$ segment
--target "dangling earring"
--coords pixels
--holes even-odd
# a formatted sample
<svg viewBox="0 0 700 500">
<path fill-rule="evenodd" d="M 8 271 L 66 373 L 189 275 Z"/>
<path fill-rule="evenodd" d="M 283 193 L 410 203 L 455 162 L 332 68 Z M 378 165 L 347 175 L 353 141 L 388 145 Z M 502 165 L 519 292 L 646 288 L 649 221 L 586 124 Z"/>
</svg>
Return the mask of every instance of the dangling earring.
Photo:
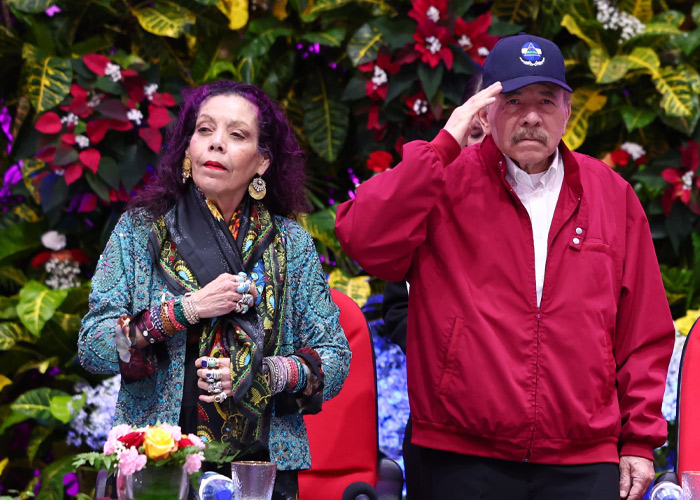
<svg viewBox="0 0 700 500">
<path fill-rule="evenodd" d="M 189 156 L 185 156 L 185 157 L 182 164 L 182 177 L 183 183 L 186 183 L 187 179 L 191 177 L 191 159 Z"/>
<path fill-rule="evenodd" d="M 264 180 L 260 177 L 254 177 L 250 184 L 249 183 L 248 191 L 251 197 L 256 200 L 260 200 L 264 198 L 266 194 L 266 184 Z"/>
</svg>

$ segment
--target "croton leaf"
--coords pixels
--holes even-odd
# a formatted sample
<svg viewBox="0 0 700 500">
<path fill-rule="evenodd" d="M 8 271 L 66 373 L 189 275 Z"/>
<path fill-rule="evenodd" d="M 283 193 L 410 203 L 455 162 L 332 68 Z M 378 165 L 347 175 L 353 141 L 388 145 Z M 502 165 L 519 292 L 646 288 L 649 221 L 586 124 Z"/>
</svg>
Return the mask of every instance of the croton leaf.
<svg viewBox="0 0 700 500">
<path fill-rule="evenodd" d="M 11 385 L 12 384 L 12 380 L 4 375 L 0 374 L 0 392 L 7 386 Z M 0 474 L 2 473 L 0 470 Z"/>
<path fill-rule="evenodd" d="M 0 350 L 7 351 L 11 349 L 19 342 L 23 342 L 34 343 L 36 340 L 22 325 L 15 322 L 0 322 Z"/>
<path fill-rule="evenodd" d="M 316 33 L 307 33 L 301 36 L 306 41 L 312 43 L 317 43 L 328 46 L 337 47 L 341 46 L 345 37 L 346 33 L 345 27 L 335 27 L 324 32 Z"/>
<path fill-rule="evenodd" d="M 26 83 L 28 96 L 37 113 L 42 113 L 59 105 L 69 93 L 72 80 L 73 70 L 69 59 L 55 57 L 35 58 L 30 50 L 25 47 L 23 51 L 23 56 L 26 60 L 25 69 L 27 76 Z"/>
<path fill-rule="evenodd" d="M 50 409 L 52 416 L 64 424 L 69 422 L 80 410 L 84 406 L 86 394 L 82 394 L 82 398 L 74 398 L 70 395 L 66 394 L 67 395 L 57 395 L 52 397 L 50 401 Z"/>
<path fill-rule="evenodd" d="M 21 395 L 10 405 L 12 410 L 17 412 L 27 417 L 32 418 L 40 422 L 49 423 L 57 423 L 50 411 L 51 399 L 57 396 L 69 395 L 62 391 L 45 387 L 27 391 Z"/>
<path fill-rule="evenodd" d="M 686 75 L 675 67 L 662 67 L 653 77 L 653 81 L 657 90 L 662 95 L 661 106 L 666 113 L 672 117 L 683 117 L 690 116 L 697 112 L 697 108 L 693 101 L 693 97 L 697 98 Z"/>
<path fill-rule="evenodd" d="M 41 473 L 41 487 L 37 496 L 37 500 L 63 500 L 65 493 L 65 487 L 63 481 L 66 474 L 76 471 L 73 466 L 74 454 L 69 456 L 56 460 L 44 468 Z"/>
<path fill-rule="evenodd" d="M 570 149 L 574 150 L 581 146 L 585 140 L 587 134 L 589 118 L 591 114 L 603 108 L 607 100 L 606 96 L 600 95 L 601 88 L 592 88 L 582 87 L 575 90 L 571 98 L 571 103 L 572 111 L 568 123 L 566 132 L 563 138 L 564 141 Z"/>
<path fill-rule="evenodd" d="M 179 38 L 184 32 L 186 27 L 195 23 L 196 19 L 195 15 L 189 10 L 175 2 L 160 0 L 152 3 L 148 6 L 140 8 L 134 8 L 133 11 L 139 23 L 143 29 L 155 35 L 175 38 Z"/>
<path fill-rule="evenodd" d="M 301 17 L 304 22 L 310 22 L 317 18 L 322 13 L 337 9 L 351 3 L 365 3 L 370 4 L 377 15 L 395 15 L 395 11 L 391 5 L 383 0 L 317 0 L 309 2 L 301 14 Z"/>
<path fill-rule="evenodd" d="M 44 442 L 54 431 L 53 427 L 34 426 L 31 431 L 31 435 L 27 447 L 27 456 L 30 461 L 33 461 L 37 453 L 42 442 Z"/>
<path fill-rule="evenodd" d="M 10 0 L 8 3 L 14 8 L 19 11 L 27 13 L 32 13 L 34 14 L 43 12 L 55 3 L 55 0 Z"/>
<path fill-rule="evenodd" d="M 334 162 L 338 156 L 347 136 L 349 117 L 349 108 L 340 98 L 340 96 L 332 93 L 338 86 L 329 83 L 322 72 L 317 71 L 307 78 L 307 91 L 304 96 L 303 103 L 304 114 L 303 123 L 305 135 L 314 151 L 329 162 Z"/>
<path fill-rule="evenodd" d="M 639 108 L 632 106 L 622 106 L 620 109 L 621 114 L 625 123 L 626 128 L 630 132 L 636 129 L 641 129 L 645 127 L 655 120 L 657 116 L 657 113 L 651 109 Z"/>
<path fill-rule="evenodd" d="M 596 76 L 596 82 L 602 84 L 615 82 L 623 78 L 627 72 L 628 68 L 628 63 L 625 56 L 615 56 L 610 58 L 604 49 L 600 47 L 591 49 L 589 59 L 589 66 L 591 70 Z"/>
<path fill-rule="evenodd" d="M 378 54 L 379 50 L 385 42 L 382 32 L 377 28 L 366 23 L 358 29 L 348 43 L 347 53 L 353 63 L 356 67 L 365 63 L 375 60 Z"/>
<path fill-rule="evenodd" d="M 220 0 L 217 5 L 219 9 L 229 20 L 229 29 L 234 30 L 238 30 L 244 27 L 248 23 L 249 15 L 249 5 L 248 0 Z"/>
<path fill-rule="evenodd" d="M 320 210 L 315 211 L 310 214 L 300 218 L 299 222 L 305 230 L 309 232 L 314 239 L 322 244 L 327 248 L 337 251 L 342 250 L 335 234 L 336 205 L 333 206 Z"/>
<path fill-rule="evenodd" d="M 502 20 L 512 24 L 527 22 L 536 19 L 540 2 L 535 2 L 519 0 L 495 0 L 491 10 L 492 15 L 496 16 Z"/>
<path fill-rule="evenodd" d="M 287 27 L 285 24 L 273 17 L 265 17 L 251 21 L 246 31 L 244 43 L 240 50 L 241 55 L 252 58 L 263 56 L 269 51 L 276 40 L 280 37 L 290 36 L 293 32 L 291 28 Z"/>
<path fill-rule="evenodd" d="M 23 325 L 34 335 L 39 337 L 44 324 L 51 318 L 56 310 L 66 298 L 68 290 L 53 290 L 49 288 L 41 283 L 31 280 L 19 291 L 19 301 L 17 307 L 19 318 Z"/>
<path fill-rule="evenodd" d="M 658 56 L 652 48 L 646 47 L 636 47 L 630 54 L 626 56 L 628 63 L 629 69 L 646 69 L 649 74 L 655 74 L 660 67 L 660 61 Z"/>
<path fill-rule="evenodd" d="M 579 24 L 575 18 L 568 14 L 565 14 L 562 18 L 561 25 L 568 30 L 571 34 L 576 36 L 585 42 L 591 49 L 599 47 L 602 45 L 597 39 L 599 34 L 595 31 L 584 29 Z M 595 36 L 593 38 L 589 35 Z M 583 21 L 580 18 L 579 21 Z"/>
<path fill-rule="evenodd" d="M 329 276 L 329 286 L 344 293 L 350 297 L 362 308 L 371 294 L 371 287 L 366 276 L 351 277 L 346 274 L 340 269 L 334 269 Z"/>
<path fill-rule="evenodd" d="M 652 0 L 620 0 L 617 5 L 618 9 L 628 13 L 639 19 L 643 23 L 648 23 L 653 17 L 653 4 Z"/>
</svg>

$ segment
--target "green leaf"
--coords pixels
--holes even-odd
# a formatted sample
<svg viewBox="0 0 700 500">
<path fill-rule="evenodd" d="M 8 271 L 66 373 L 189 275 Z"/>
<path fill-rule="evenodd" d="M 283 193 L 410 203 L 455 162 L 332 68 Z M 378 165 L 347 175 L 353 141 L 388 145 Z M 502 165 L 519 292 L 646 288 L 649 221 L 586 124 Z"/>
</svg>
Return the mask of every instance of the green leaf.
<svg viewBox="0 0 700 500">
<path fill-rule="evenodd" d="M 375 60 L 381 47 L 384 43 L 384 39 L 382 34 L 379 29 L 366 23 L 358 29 L 348 43 L 347 53 L 355 67 L 371 61 Z"/>
<path fill-rule="evenodd" d="M 306 92 L 303 99 L 303 107 L 304 113 L 303 122 L 304 132 L 313 150 L 328 162 L 334 162 L 338 156 L 347 136 L 349 119 L 349 108 L 334 91 L 339 86 L 335 83 L 330 83 L 322 72 L 316 71 L 307 78 Z"/>
<path fill-rule="evenodd" d="M 488 33 L 494 36 L 503 37 L 517 34 L 525 29 L 525 24 L 513 24 L 502 20 L 498 17 L 492 14 L 492 20 L 491 25 L 489 28 Z"/>
<path fill-rule="evenodd" d="M 116 161 L 110 157 L 102 156 L 100 160 L 99 167 L 97 174 L 108 186 L 116 190 L 118 190 L 120 186 L 119 172 L 119 168 Z"/>
<path fill-rule="evenodd" d="M 596 82 L 602 84 L 614 82 L 623 78 L 627 72 L 628 68 L 627 58 L 623 56 L 615 56 L 610 59 L 603 48 L 598 47 L 591 49 L 589 59 L 589 66 L 594 75 L 596 75 Z"/>
<path fill-rule="evenodd" d="M 648 23 L 653 18 L 653 4 L 652 0 L 620 0 L 617 5 L 618 9 L 633 15 L 643 23 Z"/>
<path fill-rule="evenodd" d="M 443 77 L 444 67 L 442 64 L 438 64 L 434 69 L 425 64 L 419 64 L 417 72 L 423 89 L 429 101 L 435 96 Z"/>
<path fill-rule="evenodd" d="M 329 280 L 329 286 L 342 292 L 350 297 L 362 308 L 371 294 L 371 289 L 368 276 L 351 277 L 346 274 L 340 269 L 336 268 L 330 273 Z"/>
<path fill-rule="evenodd" d="M 69 59 L 54 57 L 48 57 L 41 59 L 37 59 L 31 56 L 31 51 L 27 50 L 27 44 L 23 52 L 23 57 L 26 61 L 25 68 L 27 75 L 27 94 L 38 115 L 59 105 L 69 93 L 72 80 L 73 70 Z"/>
<path fill-rule="evenodd" d="M 672 24 L 666 23 L 662 23 L 653 22 L 646 24 L 644 30 L 638 35 L 632 38 L 635 40 L 645 37 L 650 36 L 657 36 L 676 35 L 682 33 L 681 29 L 677 27 Z"/>
<path fill-rule="evenodd" d="M 633 50 L 631 54 L 627 55 L 627 60 L 630 70 L 639 69 L 646 69 L 649 74 L 655 74 L 660 67 L 660 61 L 658 56 L 654 50 L 648 47 L 638 47 Z"/>
<path fill-rule="evenodd" d="M 273 17 L 263 17 L 251 21 L 246 32 L 243 45 L 240 49 L 240 54 L 245 57 L 254 58 L 262 56 L 268 53 L 277 38 L 291 36 L 293 32 L 293 30 L 280 21 Z"/>
<path fill-rule="evenodd" d="M 7 386 L 12 385 L 12 380 L 6 376 L 1 374 L 0 375 L 0 392 Z"/>
<path fill-rule="evenodd" d="M 53 396 L 50 401 L 50 411 L 53 417 L 65 424 L 71 421 L 74 417 L 84 406 L 86 398 L 86 394 L 84 392 L 78 399 L 70 395 Z"/>
<path fill-rule="evenodd" d="M 335 234 L 336 205 L 324 209 L 316 211 L 308 215 L 299 218 L 299 222 L 302 227 L 309 232 L 312 237 L 326 247 L 334 251 L 340 251 L 341 247 Z"/>
<path fill-rule="evenodd" d="M 42 228 L 40 224 L 24 223 L 20 223 L 0 230 L 0 261 L 24 251 L 38 247 L 40 243 L 40 239 L 42 232 Z"/>
<path fill-rule="evenodd" d="M 683 13 L 676 10 L 672 10 L 664 10 L 659 13 L 653 17 L 652 22 L 656 23 L 667 24 L 672 25 L 676 27 L 680 27 L 684 23 L 685 19 L 685 15 Z"/>
<path fill-rule="evenodd" d="M 73 464 L 74 456 L 68 456 L 53 462 L 43 469 L 41 476 L 41 488 L 37 496 L 36 500 L 63 500 L 64 496 L 64 490 L 63 479 L 64 475 L 70 472 L 74 472 Z"/>
<path fill-rule="evenodd" d="M 361 99 L 366 96 L 366 86 L 368 79 L 364 77 L 357 76 L 350 79 L 345 89 L 342 97 L 344 101 L 352 101 Z"/>
<path fill-rule="evenodd" d="M 582 87 L 575 90 L 571 97 L 571 101 L 572 111 L 563 140 L 570 149 L 574 150 L 581 146 L 585 140 L 587 134 L 589 117 L 593 113 L 603 108 L 607 99 L 604 95 L 600 95 L 601 88 L 592 88 Z"/>
<path fill-rule="evenodd" d="M 19 288 L 26 283 L 27 279 L 23 272 L 15 267 L 4 266 L 0 266 L 0 285 L 4 288 L 9 289 L 13 291 Z"/>
<path fill-rule="evenodd" d="M 348 4 L 357 3 L 362 3 L 372 6 L 374 11 L 373 13 L 376 17 L 383 15 L 394 15 L 395 11 L 391 5 L 383 0 L 316 0 L 307 4 L 301 15 L 302 20 L 308 23 L 316 19 L 321 13 L 326 12 L 340 8 Z"/>
<path fill-rule="evenodd" d="M 36 342 L 36 338 L 29 334 L 29 332 L 20 324 L 12 322 L 2 322 L 0 325 L 0 350 L 7 351 L 11 349 L 19 342 L 25 342 L 32 343 Z"/>
<path fill-rule="evenodd" d="M 0 425 L 0 435 L 2 435 L 5 431 L 11 427 L 16 424 L 24 421 L 30 418 L 20 413 L 15 411 L 11 411 L 8 416 L 4 419 Z"/>
<path fill-rule="evenodd" d="M 33 14 L 39 13 L 43 12 L 56 2 L 53 0 L 8 0 L 8 4 L 15 9 L 22 12 Z"/>
<path fill-rule="evenodd" d="M 602 44 L 587 35 L 592 31 L 587 29 L 584 31 L 577 21 L 570 14 L 565 14 L 562 19 L 561 25 L 568 30 L 571 34 L 576 36 L 582 40 L 592 49 L 600 48 Z M 592 33 L 598 34 L 595 31 Z"/>
<path fill-rule="evenodd" d="M 409 19 L 403 19 L 395 20 L 385 17 L 382 17 L 371 20 L 368 24 L 372 27 L 377 29 L 382 35 L 383 41 L 390 50 L 395 52 L 403 48 L 406 44 L 413 43 L 413 34 L 415 30 L 415 22 Z"/>
<path fill-rule="evenodd" d="M 45 323 L 53 316 L 55 311 L 65 299 L 68 294 L 68 290 L 52 290 L 37 281 L 29 281 L 19 292 L 19 302 L 17 306 L 17 310 L 21 322 L 31 333 L 38 337 L 41 335 L 41 331 Z"/>
<path fill-rule="evenodd" d="M 58 311 L 56 311 L 53 316 L 52 319 L 63 331 L 68 332 L 76 333 L 80 330 L 82 317 L 77 314 L 68 314 Z"/>
<path fill-rule="evenodd" d="M 693 91 L 687 75 L 680 71 L 675 67 L 663 67 L 653 77 L 653 81 L 657 90 L 662 95 L 661 105 L 662 109 L 671 117 L 685 117 L 692 116 L 697 108 L 697 95 Z"/>
<path fill-rule="evenodd" d="M 0 296 L 0 318 L 5 320 L 10 319 L 16 319 L 17 317 L 16 307 L 17 301 L 17 297 Z"/>
<path fill-rule="evenodd" d="M 679 35 L 675 35 L 672 40 L 682 49 L 686 56 L 690 56 L 697 48 L 700 44 L 700 28 L 696 28 L 693 32 L 684 32 Z"/>
<path fill-rule="evenodd" d="M 11 409 L 29 418 L 31 418 L 43 423 L 51 423 L 55 425 L 56 421 L 51 413 L 51 398 L 61 396 L 70 396 L 66 393 L 62 391 L 45 387 L 30 390 L 21 395 L 10 405 Z"/>
<path fill-rule="evenodd" d="M 637 108 L 633 106 L 622 106 L 620 111 L 627 129 L 630 132 L 636 129 L 642 129 L 654 121 L 657 115 L 656 112 L 650 109 L 641 108 Z"/>
<path fill-rule="evenodd" d="M 347 31 L 344 27 L 335 27 L 324 32 L 316 33 L 306 33 L 302 35 L 302 39 L 308 42 L 333 47 L 340 47 L 344 41 Z"/>
<path fill-rule="evenodd" d="M 495 0 L 491 9 L 492 14 L 496 16 L 502 20 L 512 24 L 521 23 L 529 24 L 529 22 L 537 18 L 539 7 L 539 2 L 528 0 Z"/>
<path fill-rule="evenodd" d="M 54 428 L 50 427 L 38 426 L 32 428 L 31 434 L 27 448 L 27 456 L 30 462 L 34 460 L 41 444 L 43 442 L 54 432 Z"/>
<path fill-rule="evenodd" d="M 388 89 L 385 103 L 389 103 L 399 96 L 405 91 L 410 88 L 417 79 L 416 73 L 412 71 L 402 71 L 397 74 L 390 77 L 388 84 Z"/>
<path fill-rule="evenodd" d="M 97 176 L 88 170 L 84 170 L 83 175 L 94 192 L 96 194 L 106 202 L 110 202 L 109 192 L 109 188 L 104 181 L 103 181 Z"/>
<path fill-rule="evenodd" d="M 153 2 L 153 7 L 134 8 L 132 11 L 143 29 L 155 35 L 177 38 L 184 34 L 186 28 L 196 23 L 196 17 L 194 13 L 174 2 L 162 0 Z"/>
</svg>

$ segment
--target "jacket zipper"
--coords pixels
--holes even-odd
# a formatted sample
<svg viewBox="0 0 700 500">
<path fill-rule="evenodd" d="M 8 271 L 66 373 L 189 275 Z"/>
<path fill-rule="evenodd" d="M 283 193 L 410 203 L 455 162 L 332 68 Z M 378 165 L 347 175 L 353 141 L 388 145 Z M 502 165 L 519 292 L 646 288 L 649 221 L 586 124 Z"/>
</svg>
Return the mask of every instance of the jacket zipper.
<svg viewBox="0 0 700 500">
<path fill-rule="evenodd" d="M 530 439 L 525 455 L 522 462 L 526 464 L 529 460 L 531 454 L 534 441 L 534 436 L 537 417 L 537 396 L 539 375 L 538 372 L 538 366 L 537 364 L 535 375 L 535 390 L 534 388 L 535 397 L 533 423 Z M 541 317 L 541 311 L 538 305 L 537 314 L 536 337 L 537 346 L 536 359 L 538 364 L 539 360 L 539 349 L 540 345 L 539 338 L 539 332 Z"/>
</svg>

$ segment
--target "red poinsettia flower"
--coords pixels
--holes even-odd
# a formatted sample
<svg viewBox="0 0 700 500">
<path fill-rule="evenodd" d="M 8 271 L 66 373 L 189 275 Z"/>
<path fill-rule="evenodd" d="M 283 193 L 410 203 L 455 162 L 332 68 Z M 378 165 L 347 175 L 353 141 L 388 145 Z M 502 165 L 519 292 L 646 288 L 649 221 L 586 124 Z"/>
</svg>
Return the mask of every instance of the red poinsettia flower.
<svg viewBox="0 0 700 500">
<path fill-rule="evenodd" d="M 372 99 L 377 100 L 385 100 L 388 90 L 388 75 L 395 75 L 400 69 L 401 65 L 391 61 L 391 57 L 388 53 L 381 52 L 375 61 L 372 61 L 359 66 L 358 69 L 365 72 L 371 72 L 372 76 L 366 85 L 366 95 Z"/>
<path fill-rule="evenodd" d="M 416 117 L 434 119 L 435 117 L 432 112 L 430 104 L 424 92 L 421 90 L 420 92 L 405 99 L 404 103 L 408 108 L 409 115 Z"/>
<path fill-rule="evenodd" d="M 628 162 L 631 156 L 628 152 L 622 149 L 614 150 L 610 155 L 612 161 L 614 165 L 623 167 L 628 165 Z"/>
<path fill-rule="evenodd" d="M 672 204 L 678 199 L 690 206 L 692 191 L 695 186 L 700 187 L 700 179 L 697 175 L 698 167 L 700 164 L 700 147 L 696 141 L 689 141 L 685 147 L 681 147 L 681 168 L 668 168 L 662 171 L 661 175 L 667 182 L 671 184 L 666 190 L 662 198 L 662 205 L 666 214 L 669 215 Z M 695 211 L 700 208 L 693 205 L 690 207 Z"/>
<path fill-rule="evenodd" d="M 91 53 L 93 54 L 87 54 L 83 56 L 83 61 L 89 69 L 99 76 L 104 76 L 106 71 L 107 66 L 113 62 L 107 57 L 101 54 Z"/>
<path fill-rule="evenodd" d="M 390 168 L 393 162 L 393 157 L 391 153 L 384 151 L 374 151 L 371 152 L 367 161 L 366 165 L 368 169 L 378 173 L 382 172 Z"/>
<path fill-rule="evenodd" d="M 370 106 L 368 113 L 368 118 L 367 129 L 372 130 L 379 131 L 385 128 L 386 124 L 381 124 L 379 121 L 379 106 L 374 104 Z"/>
<path fill-rule="evenodd" d="M 451 69 L 453 61 L 453 55 L 448 45 L 454 41 L 445 27 L 434 24 L 418 24 L 417 29 L 413 36 L 416 42 L 414 47 L 421 55 L 421 60 L 430 65 L 433 69 L 442 59 L 447 69 Z"/>
<path fill-rule="evenodd" d="M 460 18 L 456 20 L 455 27 L 455 36 L 457 42 L 468 55 L 478 64 L 483 65 L 487 55 L 497 42 L 499 38 L 489 34 L 488 30 L 491 25 L 491 15 L 489 11 L 476 18 L 474 21 L 467 22 Z"/>
<path fill-rule="evenodd" d="M 412 9 L 409 11 L 408 16 L 414 19 L 418 24 L 437 23 L 446 18 L 448 9 L 448 0 L 412 0 Z"/>
<path fill-rule="evenodd" d="M 36 130 L 44 134 L 54 134 L 59 133 L 62 129 L 63 125 L 58 114 L 52 111 L 50 111 L 45 113 L 36 121 L 35 126 Z"/>
</svg>

